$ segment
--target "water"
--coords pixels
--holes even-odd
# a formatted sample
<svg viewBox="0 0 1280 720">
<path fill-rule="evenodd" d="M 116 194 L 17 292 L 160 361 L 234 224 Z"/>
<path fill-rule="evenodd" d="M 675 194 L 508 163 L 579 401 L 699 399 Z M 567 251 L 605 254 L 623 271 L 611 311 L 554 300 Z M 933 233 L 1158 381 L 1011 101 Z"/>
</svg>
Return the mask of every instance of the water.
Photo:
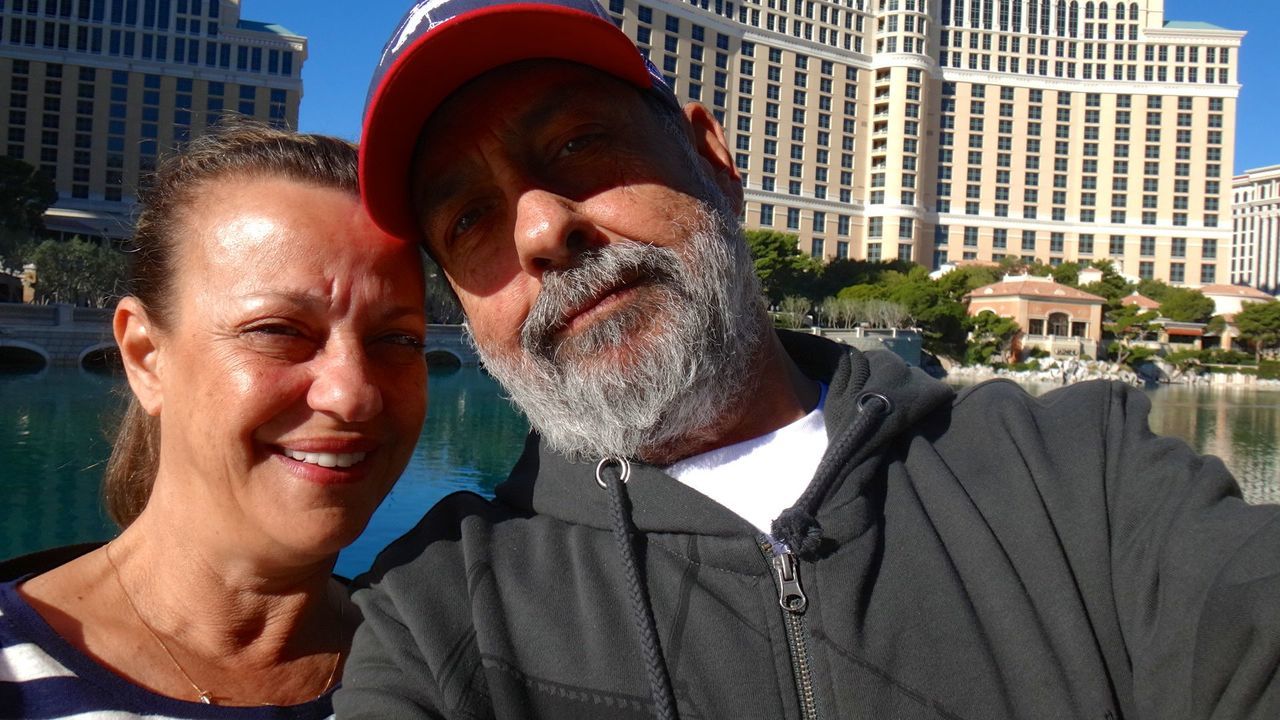
<svg viewBox="0 0 1280 720">
<path fill-rule="evenodd" d="M 109 538 L 115 530 L 101 509 L 98 486 L 109 445 L 104 436 L 120 403 L 120 381 L 75 370 L 51 370 L 38 375 L 0 375 L 0 483 L 6 502 L 0 504 L 0 558 L 63 544 Z M 416 523 L 426 509 L 449 492 L 467 489 L 490 495 L 520 453 L 527 425 L 500 395 L 497 385 L 478 369 L 431 372 L 429 419 L 405 474 L 372 519 L 364 535 L 339 558 L 338 573 L 351 576 L 367 568 L 377 551 Z M 1280 393 L 1230 388 L 1217 389 L 1169 387 L 1151 391 L 1153 429 L 1183 438 L 1199 451 L 1219 455 L 1232 470 L 1252 502 L 1280 502 Z"/>
<path fill-rule="evenodd" d="M 122 403 L 120 380 L 76 370 L 52 370 L 36 375 L 0 375 L 0 487 L 7 502 L 0 503 L 0 559 L 58 545 L 111 538 L 116 530 L 101 508 L 99 488 L 104 463 L 111 447 L 105 435 Z M 498 386 L 486 374 L 474 369 L 431 371 L 429 416 L 408 468 L 374 516 L 364 534 L 340 556 L 336 572 L 352 577 L 368 567 L 377 551 L 412 527 L 437 500 L 456 490 L 473 490 L 491 496 L 493 487 L 504 479 L 522 448 L 528 425 L 500 394 Z"/>
</svg>

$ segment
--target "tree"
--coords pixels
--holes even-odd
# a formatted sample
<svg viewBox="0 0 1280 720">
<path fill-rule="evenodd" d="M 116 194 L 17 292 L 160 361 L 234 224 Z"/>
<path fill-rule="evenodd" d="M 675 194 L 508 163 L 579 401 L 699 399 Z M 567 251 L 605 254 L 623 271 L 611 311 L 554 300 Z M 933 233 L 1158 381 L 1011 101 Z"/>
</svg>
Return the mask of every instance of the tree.
<svg viewBox="0 0 1280 720">
<path fill-rule="evenodd" d="M 942 275 L 936 282 L 944 295 L 957 302 L 962 302 L 965 295 L 981 287 L 998 282 L 1002 277 L 998 268 L 991 266 L 973 265 L 958 268 Z"/>
<path fill-rule="evenodd" d="M 1015 340 L 1020 332 L 1020 328 L 1015 320 L 1000 316 L 991 311 L 983 311 L 967 319 L 966 324 L 971 335 L 971 340 L 965 354 L 966 361 L 970 364 L 988 364 L 993 357 L 1006 361 Z"/>
<path fill-rule="evenodd" d="M 807 297 L 791 295 L 784 298 L 780 305 L 780 313 L 787 321 L 788 327 L 797 328 L 806 326 L 805 318 L 812 306 Z"/>
<path fill-rule="evenodd" d="M 21 266 L 23 258 L 19 257 L 19 248 L 32 238 L 44 231 L 43 214 L 51 204 L 57 200 L 57 193 L 52 180 L 32 166 L 20 160 L 0 155 L 0 267 L 10 266 L 16 269 Z"/>
<path fill-rule="evenodd" d="M 1260 362 L 1264 350 L 1280 347 L 1280 302 L 1269 301 L 1265 302 L 1248 303 L 1235 315 L 1234 322 L 1242 338 L 1254 348 L 1255 358 Z"/>
<path fill-rule="evenodd" d="M 432 258 L 422 253 L 425 284 L 425 301 L 428 321 L 432 323 L 445 324 L 458 324 L 463 321 L 464 315 L 457 297 L 443 272 Z"/>
<path fill-rule="evenodd" d="M 31 250 L 28 259 L 36 265 L 37 279 L 35 288 L 38 296 L 42 300 L 80 305 L 85 304 L 95 307 L 108 307 L 123 290 L 126 277 L 127 264 L 124 254 L 107 246 L 84 241 L 77 237 L 67 241 L 46 240 Z"/>
<path fill-rule="evenodd" d="M 806 290 L 814 284 L 821 266 L 819 262 L 802 254 L 798 248 L 798 238 L 794 235 L 768 230 L 747 230 L 745 235 L 763 291 L 771 304 L 776 304 L 788 295 L 807 295 Z"/>
<path fill-rule="evenodd" d="M 1081 286 L 1077 289 L 1105 298 L 1107 301 L 1106 310 L 1115 310 L 1120 308 L 1122 299 L 1133 292 L 1133 285 L 1116 271 L 1113 264 L 1108 260 L 1094 262 L 1094 268 L 1102 271 L 1104 277 L 1099 281 Z"/>
<path fill-rule="evenodd" d="M 1215 308 L 1214 302 L 1197 289 L 1169 287 L 1160 301 L 1160 314 L 1164 317 L 1175 321 L 1200 323 L 1207 322 L 1213 315 Z"/>
<path fill-rule="evenodd" d="M 1161 280 L 1153 279 L 1143 279 L 1138 284 L 1136 290 L 1140 294 L 1159 303 L 1163 303 L 1169 295 L 1169 294 L 1176 289 Z"/>
<path fill-rule="evenodd" d="M 1133 342 L 1142 338 L 1151 330 L 1152 323 L 1157 317 L 1157 313 L 1153 311 L 1144 311 L 1134 305 L 1126 305 L 1108 314 L 1108 322 L 1104 323 L 1104 330 L 1112 334 L 1115 339 L 1116 352 L 1115 363 L 1124 364 L 1134 353 Z"/>
<path fill-rule="evenodd" d="M 1055 282 L 1072 287 L 1078 286 L 1079 282 L 1079 278 L 1080 264 L 1073 262 L 1064 262 L 1056 266 L 1052 266 L 1051 275 Z"/>
</svg>

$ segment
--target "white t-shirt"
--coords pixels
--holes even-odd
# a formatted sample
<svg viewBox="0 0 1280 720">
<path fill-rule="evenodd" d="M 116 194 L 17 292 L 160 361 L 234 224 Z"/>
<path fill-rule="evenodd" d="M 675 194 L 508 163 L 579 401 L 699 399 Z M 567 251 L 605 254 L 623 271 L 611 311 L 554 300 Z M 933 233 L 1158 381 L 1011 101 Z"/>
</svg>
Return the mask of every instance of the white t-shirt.
<svg viewBox="0 0 1280 720">
<path fill-rule="evenodd" d="M 824 419 L 824 409 L 827 387 L 823 383 L 817 407 L 804 417 L 769 434 L 684 459 L 666 468 L 669 475 L 704 494 L 745 519 L 766 534 L 770 534 L 772 520 L 793 504 L 809 485 L 828 445 Z"/>
</svg>

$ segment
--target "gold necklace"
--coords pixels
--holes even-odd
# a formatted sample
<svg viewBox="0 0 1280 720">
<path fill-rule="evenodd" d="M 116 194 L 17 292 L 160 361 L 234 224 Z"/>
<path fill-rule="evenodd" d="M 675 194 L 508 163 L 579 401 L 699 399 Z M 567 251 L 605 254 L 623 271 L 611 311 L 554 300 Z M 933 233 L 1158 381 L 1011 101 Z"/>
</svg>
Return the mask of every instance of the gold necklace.
<svg viewBox="0 0 1280 720">
<path fill-rule="evenodd" d="M 162 639 L 141 614 L 129 593 L 122 582 L 118 567 L 110 552 L 111 543 L 107 543 L 103 549 L 117 584 L 135 616 L 163 651 L 176 669 L 195 692 L 200 703 L 213 705 L 214 694 L 200 687 L 186 671 Z M 335 657 L 333 666 L 321 691 L 312 701 L 322 698 L 332 686 L 343 654 L 340 649 Z M 339 628 L 345 618 L 345 603 L 340 603 Z M 263 706 L 273 705 L 273 703 L 258 703 Z"/>
</svg>

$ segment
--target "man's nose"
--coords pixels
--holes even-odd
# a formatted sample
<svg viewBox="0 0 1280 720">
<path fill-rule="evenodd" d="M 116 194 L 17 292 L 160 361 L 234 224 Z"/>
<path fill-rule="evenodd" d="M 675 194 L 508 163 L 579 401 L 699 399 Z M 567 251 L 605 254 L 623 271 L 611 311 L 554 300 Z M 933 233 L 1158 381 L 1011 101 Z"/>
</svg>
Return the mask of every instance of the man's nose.
<svg viewBox="0 0 1280 720">
<path fill-rule="evenodd" d="M 553 192 L 541 189 L 532 189 L 524 192 L 517 201 L 515 230 L 515 239 L 521 265 L 525 272 L 540 277 L 543 271 L 571 266 L 579 253 L 589 248 L 597 234 L 597 229 L 575 202 Z"/>
</svg>

